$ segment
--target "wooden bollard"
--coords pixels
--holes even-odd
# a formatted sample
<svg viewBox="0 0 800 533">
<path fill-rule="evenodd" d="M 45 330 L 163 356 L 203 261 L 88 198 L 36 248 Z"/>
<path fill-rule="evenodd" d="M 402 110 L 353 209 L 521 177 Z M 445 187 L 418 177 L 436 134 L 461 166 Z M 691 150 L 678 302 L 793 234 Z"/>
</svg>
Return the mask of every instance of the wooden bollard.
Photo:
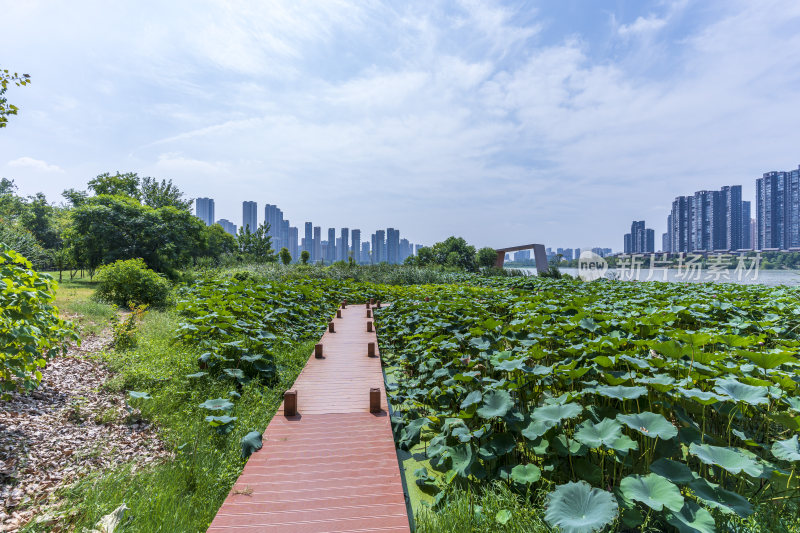
<svg viewBox="0 0 800 533">
<path fill-rule="evenodd" d="M 368 318 L 372 318 L 372 311 L 371 309 L 367 309 L 366 313 L 366 317 Z"/>
<path fill-rule="evenodd" d="M 347 304 L 347 300 L 345 300 L 347 299 L 343 300 L 341 304 L 341 308 L 346 308 Z"/>
<path fill-rule="evenodd" d="M 328 326 L 328 330 L 330 333 L 334 333 L 335 332 L 334 327 L 334 323 L 335 322 L 331 321 Z"/>
<path fill-rule="evenodd" d="M 336 318 L 342 318 L 342 316 L 341 309 L 337 309 L 336 314 Z"/>
<path fill-rule="evenodd" d="M 380 388 L 370 388 L 370 413 L 379 413 L 382 411 L 381 407 L 381 403 Z"/>
<path fill-rule="evenodd" d="M 379 301 L 377 301 L 376 306 L 376 308 L 380 309 L 381 307 L 381 302 Z"/>
<path fill-rule="evenodd" d="M 368 301 L 365 305 L 366 309 L 369 309 L 370 307 L 370 302 Z"/>
<path fill-rule="evenodd" d="M 369 342 L 368 345 L 368 357 L 375 357 L 376 353 L 375 344 L 374 342 Z"/>
<path fill-rule="evenodd" d="M 429 297 L 426 296 L 424 299 L 425 302 L 429 302 Z"/>
<path fill-rule="evenodd" d="M 376 304 L 375 303 L 375 299 L 374 298 L 370 298 L 369 300 L 369 304 L 372 305 Z"/>
<path fill-rule="evenodd" d="M 319 343 L 315 345 L 315 347 L 314 354 L 317 359 L 323 358 L 323 344 Z"/>
<path fill-rule="evenodd" d="M 372 332 L 373 330 L 373 323 L 372 321 L 368 321 L 367 324 L 367 332 Z"/>
<path fill-rule="evenodd" d="M 289 390 L 284 393 L 284 416 L 289 417 L 297 415 L 297 390 Z"/>
</svg>

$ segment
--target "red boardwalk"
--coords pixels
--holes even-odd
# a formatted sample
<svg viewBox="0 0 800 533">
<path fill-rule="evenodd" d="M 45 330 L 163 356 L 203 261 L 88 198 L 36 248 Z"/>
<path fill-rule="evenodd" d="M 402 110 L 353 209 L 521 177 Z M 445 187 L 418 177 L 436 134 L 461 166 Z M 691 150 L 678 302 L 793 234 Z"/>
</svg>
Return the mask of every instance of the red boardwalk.
<svg viewBox="0 0 800 533">
<path fill-rule="evenodd" d="M 342 318 L 333 319 L 335 333 L 326 332 L 321 339 L 322 359 L 312 355 L 292 388 L 296 391 L 297 415 L 286 417 L 283 403 L 263 435 L 264 447 L 252 455 L 208 531 L 316 533 L 329 532 L 410 532 L 404 494 L 387 408 L 383 377 L 375 332 L 368 330 L 367 308 L 363 305 L 353 305 L 341 310 Z M 380 390 L 380 412 L 370 412 L 371 388 Z M 368 343 L 375 343 L 375 357 L 368 356 Z"/>
</svg>

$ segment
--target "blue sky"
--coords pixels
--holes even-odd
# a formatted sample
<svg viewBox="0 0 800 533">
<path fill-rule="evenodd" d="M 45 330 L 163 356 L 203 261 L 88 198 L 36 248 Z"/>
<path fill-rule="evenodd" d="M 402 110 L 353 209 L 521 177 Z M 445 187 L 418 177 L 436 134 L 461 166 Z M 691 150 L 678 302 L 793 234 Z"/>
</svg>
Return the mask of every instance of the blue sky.
<svg viewBox="0 0 800 533">
<path fill-rule="evenodd" d="M 215 197 L 217 217 L 241 223 L 241 200 L 252 200 L 279 205 L 295 226 L 310 219 L 315 225 L 358 228 L 396 227 L 413 242 L 431 243 L 455 233 L 478 245 L 502 246 L 539 241 L 554 247 L 608 246 L 618 250 L 632 219 L 643 219 L 661 235 L 673 197 L 728 184 L 742 184 L 745 199 L 753 199 L 755 179 L 765 171 L 795 168 L 800 162 L 800 1 L 656 1 L 446 2 L 254 1 L 94 2 L 0 1 L 6 23 L 0 35 L 0 67 L 32 74 L 31 86 L 10 89 L 6 96 L 22 110 L 0 134 L 0 176 L 15 179 L 24 195 L 42 191 L 56 201 L 64 188 L 81 187 L 98 173 L 120 171 L 171 179 L 191 197 Z"/>
</svg>

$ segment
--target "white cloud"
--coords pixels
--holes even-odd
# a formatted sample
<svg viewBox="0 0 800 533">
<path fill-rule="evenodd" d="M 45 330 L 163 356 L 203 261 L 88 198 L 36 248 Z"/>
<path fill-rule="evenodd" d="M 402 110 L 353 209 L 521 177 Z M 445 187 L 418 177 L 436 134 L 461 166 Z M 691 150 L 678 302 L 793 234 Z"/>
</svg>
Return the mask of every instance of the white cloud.
<svg viewBox="0 0 800 533">
<path fill-rule="evenodd" d="M 64 173 L 63 169 L 57 165 L 49 164 L 44 161 L 25 156 L 12 160 L 7 163 L 8 167 L 23 168 L 29 168 L 37 171 L 51 173 Z"/>
<path fill-rule="evenodd" d="M 649 34 L 659 30 L 667 24 L 667 18 L 659 18 L 653 15 L 651 15 L 647 17 L 639 16 L 633 23 L 620 25 L 617 30 L 618 34 L 625 37 L 632 35 L 643 34 Z"/>
</svg>

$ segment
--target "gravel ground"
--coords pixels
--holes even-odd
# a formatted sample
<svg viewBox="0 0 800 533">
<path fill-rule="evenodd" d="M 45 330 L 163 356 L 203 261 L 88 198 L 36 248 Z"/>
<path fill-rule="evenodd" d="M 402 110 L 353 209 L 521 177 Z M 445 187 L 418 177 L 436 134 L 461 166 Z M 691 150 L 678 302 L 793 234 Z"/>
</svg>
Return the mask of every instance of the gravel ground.
<svg viewBox="0 0 800 533">
<path fill-rule="evenodd" d="M 157 438 L 154 428 L 127 410 L 124 393 L 113 393 L 101 389 L 112 374 L 101 364 L 86 357 L 101 350 L 108 344 L 108 336 L 102 335 L 85 337 L 80 348 L 74 347 L 66 355 L 49 361 L 39 388 L 29 395 L 16 394 L 8 401 L 0 401 L 0 532 L 14 532 L 32 519 L 50 515 L 57 502 L 52 493 L 60 487 L 74 482 L 89 472 L 107 470 L 127 462 L 133 462 L 138 467 L 167 458 L 169 454 Z"/>
</svg>

